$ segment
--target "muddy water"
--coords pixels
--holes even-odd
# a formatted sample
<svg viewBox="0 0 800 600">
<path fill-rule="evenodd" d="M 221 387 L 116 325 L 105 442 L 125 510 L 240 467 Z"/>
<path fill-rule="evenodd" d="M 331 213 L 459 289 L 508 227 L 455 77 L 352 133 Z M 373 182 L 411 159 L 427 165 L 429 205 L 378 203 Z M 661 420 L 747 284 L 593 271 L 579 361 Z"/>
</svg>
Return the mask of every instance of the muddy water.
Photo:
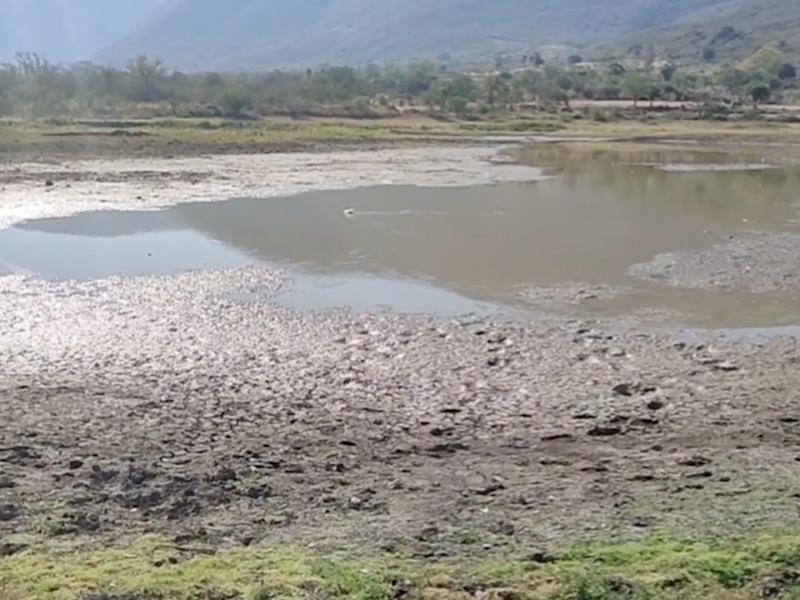
<svg viewBox="0 0 800 600">
<path fill-rule="evenodd" d="M 656 151 L 630 153 L 576 152 L 553 145 L 525 155 L 527 162 L 548 168 L 553 178 L 536 182 L 440 188 L 385 186 L 266 199 L 235 199 L 224 202 L 181 204 L 162 211 L 86 213 L 65 218 L 30 221 L 0 233 L 0 273 L 29 272 L 52 278 L 97 278 L 111 275 L 166 274 L 192 269 L 221 268 L 255 264 L 287 269 L 295 286 L 277 300 L 303 309 L 347 305 L 365 309 L 392 308 L 403 311 L 440 313 L 489 312 L 504 307 L 542 307 L 594 315 L 616 315 L 655 309 L 677 311 L 677 321 L 691 326 L 755 327 L 796 324 L 800 315 L 798 295 L 780 291 L 758 294 L 743 291 L 681 289 L 631 277 L 629 268 L 663 253 L 704 250 L 741 230 L 794 231 L 800 172 L 718 152 Z"/>
</svg>

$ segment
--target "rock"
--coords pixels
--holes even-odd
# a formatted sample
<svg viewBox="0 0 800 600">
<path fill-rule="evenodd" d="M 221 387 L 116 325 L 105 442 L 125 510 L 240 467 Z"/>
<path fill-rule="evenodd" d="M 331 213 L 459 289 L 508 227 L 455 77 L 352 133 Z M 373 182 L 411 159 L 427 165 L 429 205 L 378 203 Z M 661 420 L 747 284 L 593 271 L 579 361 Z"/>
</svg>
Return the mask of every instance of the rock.
<svg viewBox="0 0 800 600">
<path fill-rule="evenodd" d="M 0 522 L 9 522 L 19 517 L 20 513 L 19 509 L 16 505 L 9 503 L 4 504 L 0 505 Z"/>
<path fill-rule="evenodd" d="M 526 558 L 526 560 L 537 564 L 543 564 L 552 563 L 556 561 L 556 557 L 548 552 L 544 550 L 538 549 L 534 549 Z"/>
<path fill-rule="evenodd" d="M 492 525 L 489 529 L 491 533 L 496 535 L 513 536 L 516 530 L 514 524 L 508 521 L 502 520 Z"/>
<path fill-rule="evenodd" d="M 588 435 L 597 437 L 612 436 L 618 435 L 622 433 L 622 428 L 618 426 L 614 425 L 597 425 L 591 429 L 587 433 Z"/>
<path fill-rule="evenodd" d="M 713 476 L 713 472 L 709 470 L 704 470 L 696 472 L 687 474 L 686 478 L 694 479 L 703 478 L 709 478 Z"/>
<path fill-rule="evenodd" d="M 782 594 L 790 587 L 795 585 L 800 579 L 800 572 L 785 570 L 764 575 L 760 586 L 761 598 L 772 598 Z"/>
<path fill-rule="evenodd" d="M 4 475 L 0 475 L 0 489 L 10 489 L 16 486 L 13 480 L 8 476 Z"/>
<path fill-rule="evenodd" d="M 599 473 L 608 472 L 609 468 L 600 463 L 589 463 L 582 465 L 577 465 L 576 468 L 583 472 L 592 472 Z"/>
<path fill-rule="evenodd" d="M 25 550 L 28 546 L 24 544 L 20 544 L 7 542 L 0 542 L 0 558 L 12 556 L 21 552 Z"/>
<path fill-rule="evenodd" d="M 411 580 L 407 579 L 402 579 L 397 577 L 389 578 L 389 583 L 392 587 L 394 592 L 394 598 L 396 599 L 406 597 L 411 594 L 413 587 Z M 385 550 L 386 545 L 385 543 L 382 547 L 383 551 L 394 552 L 394 550 Z"/>
<path fill-rule="evenodd" d="M 427 452 L 434 455 L 453 454 L 459 451 L 468 450 L 469 448 L 467 445 L 460 442 L 444 442 L 446 443 L 436 444 L 428 448 L 427 447 Z"/>
<path fill-rule="evenodd" d="M 483 496 L 491 495 L 497 492 L 505 489 L 505 485 L 500 481 L 496 481 L 482 488 L 475 490 L 475 493 L 479 495 L 485 495 Z"/>
<path fill-rule="evenodd" d="M 563 441 L 570 440 L 574 440 L 574 435 L 567 433 L 560 432 L 558 433 L 546 434 L 540 438 L 542 442 L 557 441 L 561 440 Z"/>
<path fill-rule="evenodd" d="M 628 383 L 622 383 L 614 386 L 612 389 L 613 392 L 619 395 L 626 396 L 633 396 L 633 386 Z"/>
<path fill-rule="evenodd" d="M 689 457 L 686 457 L 678 460 L 678 464 L 682 466 L 693 467 L 701 467 L 709 464 L 713 461 L 709 458 L 699 454 L 696 454 Z"/>
<path fill-rule="evenodd" d="M 425 542 L 429 542 L 432 541 L 439 536 L 440 532 L 439 528 L 434 525 L 429 525 L 431 526 L 424 527 L 416 537 L 417 540 Z"/>
<path fill-rule="evenodd" d="M 634 527 L 641 528 L 646 528 L 650 526 L 650 522 L 649 519 L 642 517 L 637 517 L 633 519 L 632 524 Z"/>
<path fill-rule="evenodd" d="M 68 464 L 68 468 L 71 470 L 76 470 L 82 467 L 84 463 L 83 462 L 82 460 L 78 459 L 71 459 Z"/>
<path fill-rule="evenodd" d="M 228 467 L 221 467 L 217 472 L 212 478 L 215 482 L 224 483 L 235 481 L 238 479 L 236 472 L 232 468 Z"/>
<path fill-rule="evenodd" d="M 272 489 L 266 485 L 255 485 L 248 488 L 245 492 L 245 496 L 246 496 L 252 499 L 261 499 L 269 497 L 273 495 Z"/>
<path fill-rule="evenodd" d="M 128 481 L 132 484 L 138 486 L 142 485 L 148 480 L 153 478 L 154 474 L 142 468 L 132 466 L 129 468 L 128 477 Z"/>
<path fill-rule="evenodd" d="M 49 179 L 45 181 L 45 186 L 48 187 L 53 187 L 54 185 L 54 181 Z"/>
<path fill-rule="evenodd" d="M 348 505 L 351 509 L 358 510 L 362 509 L 365 503 L 364 499 L 358 496 L 354 496 L 349 499 Z"/>
<path fill-rule="evenodd" d="M 653 399 L 648 401 L 646 405 L 648 409 L 654 411 L 662 409 L 665 405 L 663 401 L 659 399 Z"/>
<path fill-rule="evenodd" d="M 92 465 L 91 470 L 90 479 L 94 485 L 99 485 L 110 482 L 118 476 L 118 471 L 111 469 L 104 469 L 98 465 Z"/>
<path fill-rule="evenodd" d="M 738 370 L 738 367 L 734 364 L 728 361 L 722 361 L 712 366 L 714 367 L 711 367 L 715 370 L 726 372 L 733 372 Z"/>
<path fill-rule="evenodd" d="M 97 532 L 101 527 L 101 521 L 98 515 L 93 513 L 79 512 L 68 515 L 63 522 L 54 533 L 61 535 L 76 533 L 90 533 Z"/>
</svg>

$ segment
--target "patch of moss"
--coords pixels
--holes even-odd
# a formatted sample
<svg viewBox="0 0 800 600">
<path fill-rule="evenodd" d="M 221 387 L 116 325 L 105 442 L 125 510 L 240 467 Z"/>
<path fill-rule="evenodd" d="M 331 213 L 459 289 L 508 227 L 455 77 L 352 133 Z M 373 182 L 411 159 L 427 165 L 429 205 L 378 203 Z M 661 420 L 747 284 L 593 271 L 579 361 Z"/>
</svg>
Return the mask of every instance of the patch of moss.
<svg viewBox="0 0 800 600">
<path fill-rule="evenodd" d="M 702 542 L 658 540 L 581 545 L 556 553 L 554 562 L 537 562 L 524 557 L 452 559 L 441 562 L 427 562 L 396 556 L 381 559 L 358 552 L 323 554 L 305 549 L 263 546 L 222 550 L 210 554 L 207 548 L 177 548 L 152 535 L 107 548 L 86 547 L 74 541 L 38 539 L 27 551 L 0 560 L 1 600 L 82 600 L 106 598 L 181 600 L 220 598 L 264 599 L 291 598 L 378 600 L 411 597 L 451 600 L 473 597 L 501 600 L 545 599 L 550 600 L 674 600 L 694 598 L 755 598 L 772 595 L 795 595 L 800 583 L 800 534 L 785 534 L 738 542 Z"/>
</svg>

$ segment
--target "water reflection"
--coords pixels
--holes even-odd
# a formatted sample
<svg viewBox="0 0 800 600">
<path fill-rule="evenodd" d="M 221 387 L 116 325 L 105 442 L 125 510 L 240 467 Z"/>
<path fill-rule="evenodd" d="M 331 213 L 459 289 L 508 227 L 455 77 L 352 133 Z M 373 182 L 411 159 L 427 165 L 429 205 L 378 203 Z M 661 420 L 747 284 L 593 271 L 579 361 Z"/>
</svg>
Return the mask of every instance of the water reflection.
<svg viewBox="0 0 800 600">
<path fill-rule="evenodd" d="M 652 307 L 685 309 L 705 322 L 737 320 L 730 306 L 753 306 L 747 317 L 785 320 L 797 317 L 797 299 L 778 294 L 771 298 L 681 291 L 640 282 L 625 275 L 628 267 L 665 251 L 703 249 L 740 228 L 787 229 L 795 217 L 800 171 L 791 169 L 667 171 L 656 167 L 665 164 L 734 164 L 744 159 L 719 152 L 574 150 L 562 145 L 543 145 L 524 157 L 558 176 L 544 181 L 455 188 L 384 186 L 332 192 L 313 192 L 289 198 L 237 199 L 224 202 L 183 204 L 159 212 L 100 212 L 26 223 L 0 234 L 0 258 L 7 264 L 55 277 L 96 277 L 112 273 L 133 274 L 245 264 L 279 265 L 307 278 L 301 301 L 314 308 L 330 302 L 379 305 L 404 297 L 403 305 L 460 305 L 464 300 L 525 306 L 520 293 L 526 286 L 554 286 L 567 281 L 613 284 L 634 290 L 621 299 L 585 303 L 583 310 L 602 313 Z M 353 207 L 351 218 L 344 216 L 344 207 Z"/>
</svg>

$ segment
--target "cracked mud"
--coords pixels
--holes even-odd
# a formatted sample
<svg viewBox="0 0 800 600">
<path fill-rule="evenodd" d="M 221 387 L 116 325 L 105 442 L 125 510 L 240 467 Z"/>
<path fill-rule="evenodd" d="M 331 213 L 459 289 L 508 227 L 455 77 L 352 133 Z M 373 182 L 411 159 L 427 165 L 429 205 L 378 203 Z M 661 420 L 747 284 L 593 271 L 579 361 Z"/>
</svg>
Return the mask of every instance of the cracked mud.
<svg viewBox="0 0 800 600">
<path fill-rule="evenodd" d="M 267 303 L 228 300 L 230 292 L 276 293 L 285 284 L 284 273 L 261 268 L 190 272 L 172 277 L 113 278 L 86 282 L 49 282 L 19 275 L 0 278 L 0 399 L 0 552 L 13 553 L 21 548 L 3 536 L 32 532 L 55 536 L 88 535 L 103 539 L 136 532 L 166 532 L 178 543 L 199 539 L 214 545 L 251 544 L 265 538 L 339 545 L 357 543 L 388 551 L 406 547 L 417 556 L 445 556 L 507 548 L 557 544 L 568 537 L 595 537 L 614 531 L 633 535 L 664 531 L 715 533 L 776 526 L 796 518 L 800 427 L 800 349 L 793 338 L 774 338 L 757 345 L 711 338 L 687 345 L 673 333 L 645 330 L 627 322 L 554 317 L 538 320 L 501 317 L 442 320 L 397 314 L 353 314 L 345 310 L 304 312 Z M 6 183 L 18 191 L 2 204 L 6 224 L 34 214 L 62 214 L 96 205 L 45 204 L 44 195 L 22 204 L 23 183 Z M 120 206 L 149 184 L 139 179 L 119 197 Z M 543 298 L 569 301 L 572 292 L 550 291 Z M 595 292 L 575 283 L 578 296 Z M 82 202 L 78 191 L 63 202 Z"/>
</svg>

